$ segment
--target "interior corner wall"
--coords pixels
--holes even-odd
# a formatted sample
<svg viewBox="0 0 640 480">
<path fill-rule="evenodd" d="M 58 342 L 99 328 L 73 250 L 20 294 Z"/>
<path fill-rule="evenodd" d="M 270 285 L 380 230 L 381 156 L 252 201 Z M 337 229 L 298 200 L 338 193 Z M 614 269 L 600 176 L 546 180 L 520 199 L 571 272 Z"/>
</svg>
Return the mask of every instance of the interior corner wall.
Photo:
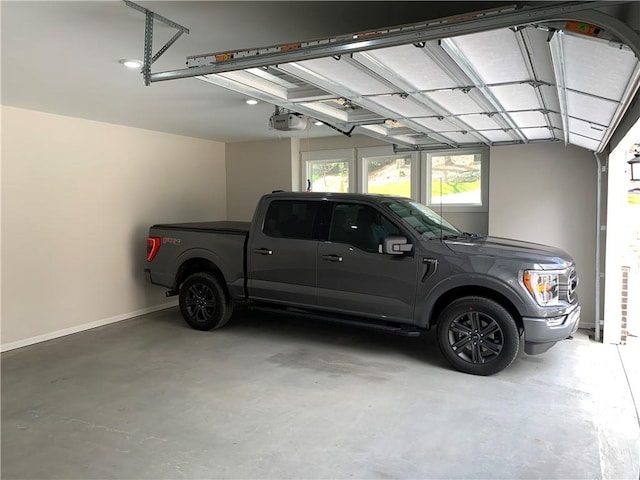
<svg viewBox="0 0 640 480">
<path fill-rule="evenodd" d="M 260 197 L 275 190 L 291 191 L 292 187 L 292 143 L 290 138 L 272 140 L 230 143 L 226 144 L 227 202 L 227 216 L 229 220 L 242 221 L 250 221 Z"/>
<path fill-rule="evenodd" d="M 582 308 L 581 328 L 593 328 L 595 316 L 595 269 L 597 174 L 596 162 L 592 153 L 582 148 L 557 144 L 531 144 L 525 145 L 495 147 L 491 149 L 491 159 L 489 197 L 489 235 L 507 237 L 561 247 L 575 259 L 580 279 L 578 291 Z"/>
<path fill-rule="evenodd" d="M 4 106 L 2 110 L 2 282 L 2 351 L 128 318 L 174 304 L 165 298 L 163 288 L 146 284 L 144 273 L 146 262 L 146 236 L 152 223 L 226 220 L 225 145 L 221 143 Z"/>
</svg>

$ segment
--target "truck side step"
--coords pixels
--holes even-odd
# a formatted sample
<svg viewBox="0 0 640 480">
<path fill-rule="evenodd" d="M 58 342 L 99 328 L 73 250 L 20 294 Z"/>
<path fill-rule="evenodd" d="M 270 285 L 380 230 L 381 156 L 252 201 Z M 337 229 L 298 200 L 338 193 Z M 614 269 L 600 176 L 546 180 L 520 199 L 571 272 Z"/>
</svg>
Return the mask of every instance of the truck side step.
<svg viewBox="0 0 640 480">
<path fill-rule="evenodd" d="M 311 311 L 294 308 L 266 306 L 262 305 L 252 305 L 249 309 L 269 313 L 273 313 L 325 321 L 373 330 L 382 331 L 397 335 L 411 337 L 421 336 L 422 330 L 414 326 L 388 322 L 384 323 L 374 320 L 361 320 L 356 317 L 335 316 Z"/>
</svg>

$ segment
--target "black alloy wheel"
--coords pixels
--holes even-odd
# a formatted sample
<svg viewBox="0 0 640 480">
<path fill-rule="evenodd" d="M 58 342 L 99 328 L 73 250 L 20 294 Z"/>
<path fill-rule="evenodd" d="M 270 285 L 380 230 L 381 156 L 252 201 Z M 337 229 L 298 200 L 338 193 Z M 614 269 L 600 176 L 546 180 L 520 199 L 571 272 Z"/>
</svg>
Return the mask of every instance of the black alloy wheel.
<svg viewBox="0 0 640 480">
<path fill-rule="evenodd" d="M 464 372 L 479 375 L 490 375 L 498 372 L 509 366 L 516 357 L 519 349 L 520 338 L 517 326 L 513 318 L 507 310 L 498 303 L 484 297 L 465 297 L 455 301 L 445 308 L 439 318 L 437 335 L 440 348 L 446 359 L 456 368 Z"/>
<path fill-rule="evenodd" d="M 201 272 L 190 275 L 182 285 L 180 289 L 179 303 L 181 312 L 186 322 L 193 328 L 199 330 L 209 330 L 223 326 L 228 320 L 231 315 L 232 309 L 226 297 L 225 293 L 218 280 L 211 274 L 205 272 Z"/>
</svg>

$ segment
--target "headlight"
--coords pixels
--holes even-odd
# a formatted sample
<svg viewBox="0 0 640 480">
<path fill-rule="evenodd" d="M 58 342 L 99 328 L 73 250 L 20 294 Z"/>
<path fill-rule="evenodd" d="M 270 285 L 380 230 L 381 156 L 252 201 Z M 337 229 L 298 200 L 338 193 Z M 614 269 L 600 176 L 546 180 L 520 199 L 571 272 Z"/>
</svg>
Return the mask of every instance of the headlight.
<svg viewBox="0 0 640 480">
<path fill-rule="evenodd" d="M 524 272 L 523 280 L 524 285 L 539 305 L 546 306 L 557 305 L 559 300 L 559 272 L 549 272 L 529 270 Z"/>
</svg>

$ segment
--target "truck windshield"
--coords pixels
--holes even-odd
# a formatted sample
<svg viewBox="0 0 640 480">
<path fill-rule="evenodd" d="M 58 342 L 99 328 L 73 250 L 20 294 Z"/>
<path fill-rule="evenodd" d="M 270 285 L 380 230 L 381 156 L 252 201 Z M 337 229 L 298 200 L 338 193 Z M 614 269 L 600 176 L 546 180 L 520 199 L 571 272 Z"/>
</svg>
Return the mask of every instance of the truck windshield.
<svg viewBox="0 0 640 480">
<path fill-rule="evenodd" d="M 387 206 L 407 224 L 427 239 L 438 238 L 449 238 L 463 236 L 462 232 L 445 220 L 439 215 L 427 207 L 419 203 L 407 200 L 391 200 L 383 202 Z"/>
</svg>

